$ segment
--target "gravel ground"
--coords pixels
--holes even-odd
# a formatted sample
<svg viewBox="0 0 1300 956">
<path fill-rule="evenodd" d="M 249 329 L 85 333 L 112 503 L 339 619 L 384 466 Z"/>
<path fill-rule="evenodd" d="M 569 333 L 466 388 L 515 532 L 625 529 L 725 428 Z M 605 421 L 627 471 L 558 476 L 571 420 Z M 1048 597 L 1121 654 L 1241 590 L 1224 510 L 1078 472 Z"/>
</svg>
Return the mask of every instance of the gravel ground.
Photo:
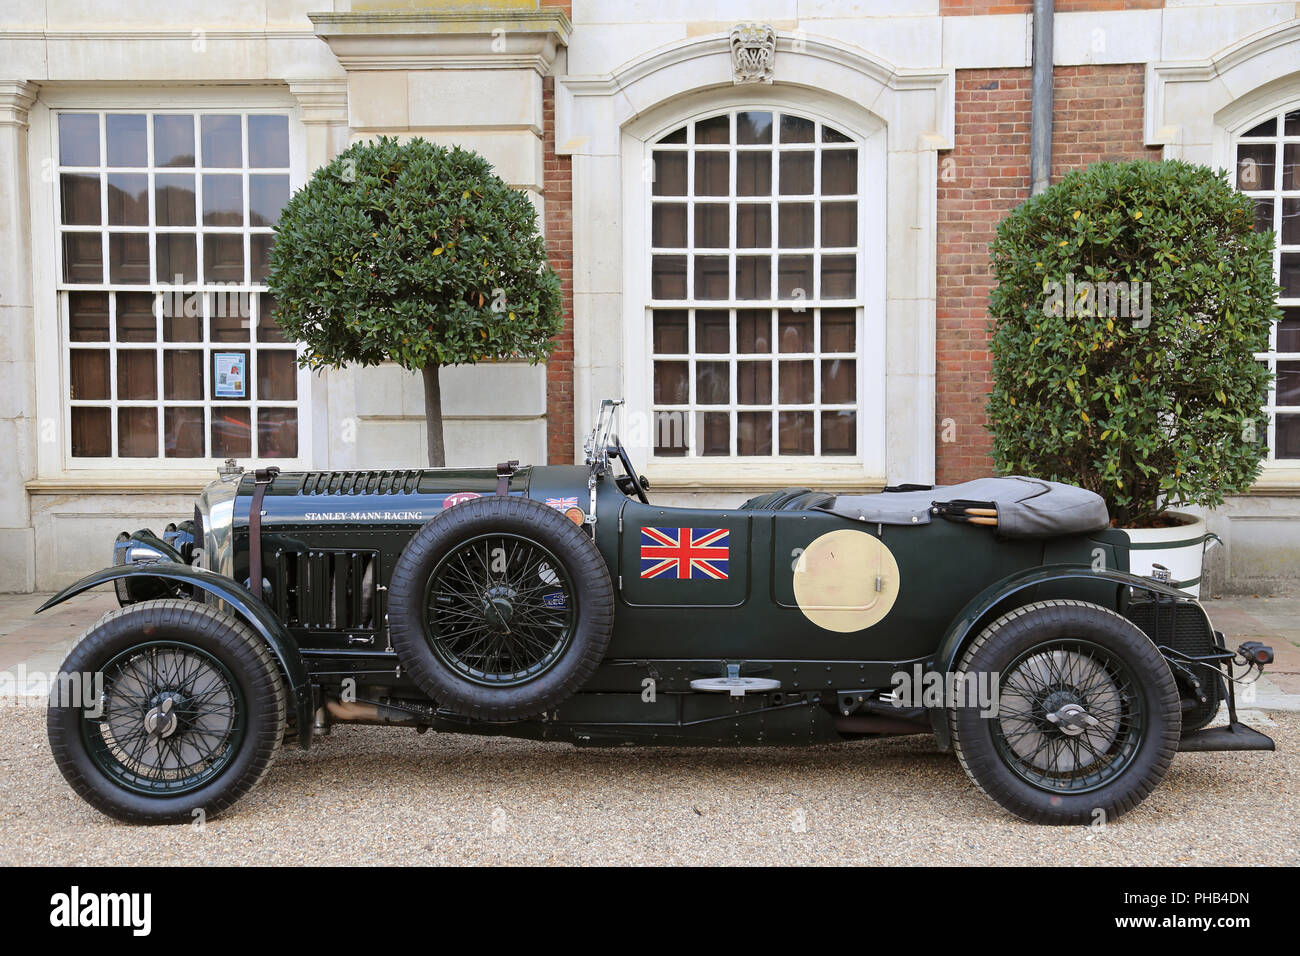
<svg viewBox="0 0 1300 956">
<path fill-rule="evenodd" d="M 977 792 L 952 755 L 937 753 L 931 738 L 915 737 L 806 748 L 580 750 L 567 745 L 356 726 L 337 728 L 308 752 L 286 747 L 261 785 L 226 814 L 204 826 L 135 828 L 114 823 L 76 799 L 52 764 L 45 737 L 43 710 L 9 703 L 0 713 L 0 864 L 717 864 L 940 864 L 1297 865 L 1300 853 L 1300 713 L 1275 713 L 1276 724 L 1262 728 L 1278 741 L 1278 753 L 1179 754 L 1162 786 L 1136 811 L 1103 829 L 1035 827 L 1012 818 Z"/>
</svg>

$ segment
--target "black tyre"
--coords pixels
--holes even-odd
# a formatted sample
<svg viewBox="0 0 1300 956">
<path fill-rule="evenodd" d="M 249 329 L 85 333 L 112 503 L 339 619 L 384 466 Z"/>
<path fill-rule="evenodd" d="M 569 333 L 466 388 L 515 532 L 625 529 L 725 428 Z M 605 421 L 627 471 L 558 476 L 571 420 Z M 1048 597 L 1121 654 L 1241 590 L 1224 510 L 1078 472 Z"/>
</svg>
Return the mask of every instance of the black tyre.
<svg viewBox="0 0 1300 956">
<path fill-rule="evenodd" d="M 554 509 L 527 498 L 496 496 L 473 499 L 448 509 L 419 530 L 398 558 L 389 585 L 389 626 L 393 648 L 414 682 L 439 705 L 470 718 L 512 720 L 538 715 L 568 698 L 592 676 L 607 648 L 613 626 L 613 589 L 603 558 L 588 534 Z"/>
<path fill-rule="evenodd" d="M 1103 607 L 1080 601 L 1054 600 L 1022 606 L 995 621 L 964 651 L 957 669 L 963 680 L 997 678 L 998 706 L 992 716 L 968 699 L 948 712 L 954 748 L 966 773 L 984 793 L 1013 814 L 1031 822 L 1056 825 L 1087 824 L 1112 820 L 1137 806 L 1163 779 L 1177 750 L 1181 719 L 1178 689 L 1169 668 L 1154 644 L 1130 621 Z"/>
<path fill-rule="evenodd" d="M 103 813 L 128 823 L 186 823 L 220 814 L 260 781 L 269 768 L 284 735 L 286 710 L 284 685 L 269 649 L 242 621 L 215 608 L 192 601 L 165 599 L 142 602 L 108 613 L 81 638 L 64 663 L 47 711 L 47 730 L 55 763 L 76 793 Z"/>
</svg>

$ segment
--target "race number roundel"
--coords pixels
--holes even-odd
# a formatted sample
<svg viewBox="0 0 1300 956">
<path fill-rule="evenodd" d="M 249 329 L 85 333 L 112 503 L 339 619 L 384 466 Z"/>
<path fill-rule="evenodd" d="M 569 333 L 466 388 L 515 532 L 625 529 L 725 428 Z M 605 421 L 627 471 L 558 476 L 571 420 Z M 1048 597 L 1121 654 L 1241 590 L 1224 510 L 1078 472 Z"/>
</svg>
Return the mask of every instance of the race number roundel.
<svg viewBox="0 0 1300 956">
<path fill-rule="evenodd" d="M 845 528 L 822 535 L 805 548 L 795 565 L 793 578 L 796 603 L 806 618 L 821 628 L 844 633 L 865 629 L 881 621 L 894 605 L 899 589 L 899 570 L 895 558 L 884 543 L 873 535 Z"/>
</svg>

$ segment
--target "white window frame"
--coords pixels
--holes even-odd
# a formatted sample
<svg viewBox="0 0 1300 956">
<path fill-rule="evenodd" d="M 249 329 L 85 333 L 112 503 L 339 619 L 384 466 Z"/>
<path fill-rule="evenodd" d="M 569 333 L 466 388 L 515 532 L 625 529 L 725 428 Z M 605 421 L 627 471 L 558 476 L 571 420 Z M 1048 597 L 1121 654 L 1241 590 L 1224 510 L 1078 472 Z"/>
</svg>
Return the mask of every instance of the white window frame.
<svg viewBox="0 0 1300 956">
<path fill-rule="evenodd" d="M 148 484 L 210 479 L 221 458 L 74 458 L 71 453 L 70 355 L 62 304 L 65 292 L 118 290 L 116 285 L 64 283 L 62 276 L 57 115 L 62 112 L 176 112 L 196 115 L 203 113 L 251 114 L 270 113 L 288 115 L 290 162 L 290 194 L 306 181 L 305 138 L 300 110 L 287 88 L 241 87 L 114 91 L 101 88 L 44 90 L 30 113 L 29 154 L 37 375 L 38 477 L 91 483 L 120 476 Z M 309 370 L 297 368 L 298 454 L 293 458 L 257 458 L 258 464 L 275 464 L 286 469 L 304 469 L 312 459 L 315 427 L 313 384 Z M 160 442 L 166 425 L 162 401 L 163 341 L 152 343 L 159 378 L 158 399 L 133 402 L 113 399 L 89 403 L 110 409 L 115 420 L 118 408 L 139 405 L 158 407 Z M 213 351 L 248 351 L 248 381 L 255 382 L 257 343 L 255 326 L 248 342 L 209 343 L 206 329 L 203 342 L 191 344 L 203 350 L 207 364 Z M 184 405 L 205 407 L 205 444 L 210 441 L 211 407 L 231 404 L 229 400 L 215 399 L 207 386 L 202 400 L 185 400 Z M 177 288 L 153 281 L 148 285 L 121 286 L 120 291 L 155 292 Z M 183 291 L 230 291 L 230 285 L 186 285 Z M 245 232 L 247 227 L 205 227 L 198 223 L 195 230 Z M 249 402 L 250 428 L 257 429 L 257 403 Z M 123 343 L 85 343 L 83 347 L 115 349 Z M 150 225 L 128 229 L 136 233 L 166 231 Z M 265 292 L 265 284 L 241 286 L 242 291 Z M 245 242 L 245 265 L 251 269 L 249 242 Z M 116 377 L 116 362 L 110 361 L 110 375 Z M 202 261 L 201 239 L 196 252 Z M 247 160 L 247 135 L 243 144 Z"/>
<path fill-rule="evenodd" d="M 1284 125 L 1286 113 L 1300 111 L 1300 99 L 1275 107 L 1246 122 L 1232 135 L 1232 181 L 1234 186 L 1253 199 L 1264 198 L 1271 199 L 1274 205 L 1272 227 L 1277 237 L 1273 250 L 1273 277 L 1279 282 L 1282 253 L 1300 255 L 1300 244 L 1284 245 L 1282 239 L 1282 218 L 1284 199 L 1291 199 L 1300 205 L 1300 188 L 1283 190 L 1282 179 L 1286 145 L 1294 145 L 1300 154 L 1300 134 L 1286 135 Z M 1237 146 L 1242 145 L 1269 145 L 1274 149 L 1275 161 L 1273 186 L 1266 190 L 1248 190 L 1237 187 Z M 1300 458 L 1277 458 L 1276 417 L 1278 413 L 1300 415 L 1300 405 L 1279 406 L 1277 402 L 1277 379 L 1270 385 L 1265 405 L 1262 410 L 1266 417 L 1268 452 L 1265 461 L 1265 468 L 1300 469 Z M 1278 322 L 1274 322 L 1270 329 L 1268 352 L 1256 353 L 1256 358 L 1267 363 L 1268 370 L 1276 375 L 1278 360 L 1300 362 L 1300 351 L 1281 353 L 1277 351 Z M 1247 137 L 1243 135 L 1271 118 L 1277 123 L 1274 135 L 1269 137 Z M 1300 308 L 1300 296 L 1280 296 L 1276 300 L 1279 307 Z"/>
<path fill-rule="evenodd" d="M 624 254 L 624 381 L 629 415 L 636 415 L 643 428 L 625 427 L 627 434 L 638 437 L 629 453 L 652 482 L 667 488 L 733 487 L 738 488 L 810 483 L 827 488 L 881 484 L 886 473 L 885 252 L 886 226 L 886 145 L 884 125 L 844 114 L 832 99 L 814 92 L 773 89 L 758 92 L 724 90 L 691 99 L 690 106 L 666 115 L 661 112 L 629 125 L 623 134 Z M 857 455 L 797 456 L 779 454 L 779 434 L 773 429 L 773 455 L 737 457 L 711 456 L 657 457 L 653 455 L 652 311 L 677 307 L 707 309 L 790 308 L 795 300 L 703 300 L 678 303 L 650 298 L 652 178 L 646 175 L 658 139 L 682 125 L 728 111 L 784 112 L 825 123 L 851 139 L 858 152 L 858 188 L 856 297 L 817 303 L 820 307 L 857 309 Z M 733 370 L 732 405 L 716 407 L 719 412 L 734 407 L 735 352 L 726 357 Z M 808 196 L 788 197 L 789 201 L 818 202 L 820 191 Z M 774 341 L 772 360 L 807 357 L 777 353 Z M 774 174 L 772 207 L 779 205 Z M 777 249 L 771 251 L 774 284 Z M 771 151 L 777 151 L 775 120 Z M 814 361 L 814 374 L 820 379 L 820 362 Z"/>
</svg>

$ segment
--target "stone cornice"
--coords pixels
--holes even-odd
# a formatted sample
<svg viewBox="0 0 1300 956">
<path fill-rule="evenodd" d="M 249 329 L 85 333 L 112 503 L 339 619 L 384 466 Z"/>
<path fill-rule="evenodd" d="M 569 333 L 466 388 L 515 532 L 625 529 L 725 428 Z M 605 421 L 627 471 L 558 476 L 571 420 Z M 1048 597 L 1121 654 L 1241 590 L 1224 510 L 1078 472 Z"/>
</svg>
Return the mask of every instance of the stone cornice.
<svg viewBox="0 0 1300 956">
<path fill-rule="evenodd" d="M 307 125 L 346 125 L 348 118 L 348 99 L 347 80 L 343 78 L 300 78 L 286 80 L 291 93 L 296 100 L 302 113 L 303 123 Z"/>
<path fill-rule="evenodd" d="M 15 126 L 26 129 L 28 123 L 28 112 L 39 91 L 39 85 L 23 80 L 0 80 L 0 126 Z"/>
<path fill-rule="evenodd" d="M 543 75 L 548 74 L 560 47 L 566 45 L 572 26 L 567 15 L 559 9 L 532 10 L 506 9 L 464 11 L 309 13 L 318 37 L 327 43 L 341 65 L 348 70 L 463 69 L 532 69 Z"/>
</svg>

